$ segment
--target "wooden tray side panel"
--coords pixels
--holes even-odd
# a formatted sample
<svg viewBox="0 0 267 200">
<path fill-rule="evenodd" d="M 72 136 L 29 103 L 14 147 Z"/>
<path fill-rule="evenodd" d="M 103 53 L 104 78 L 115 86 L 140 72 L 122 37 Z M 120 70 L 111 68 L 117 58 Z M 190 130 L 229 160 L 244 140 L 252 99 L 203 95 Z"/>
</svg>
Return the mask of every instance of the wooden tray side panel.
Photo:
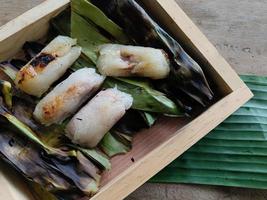
<svg viewBox="0 0 267 200">
<path fill-rule="evenodd" d="M 65 9 L 69 2 L 69 0 L 58 0 L 54 1 L 48 0 L 41 4 L 28 11 L 11 21 L 4 25 L 0 27 L 0 61 L 5 60 L 15 55 L 21 48 L 25 41 L 32 41 L 37 40 L 41 38 L 46 35 L 49 27 L 49 21 L 52 17 L 56 15 L 61 11 Z"/>
</svg>

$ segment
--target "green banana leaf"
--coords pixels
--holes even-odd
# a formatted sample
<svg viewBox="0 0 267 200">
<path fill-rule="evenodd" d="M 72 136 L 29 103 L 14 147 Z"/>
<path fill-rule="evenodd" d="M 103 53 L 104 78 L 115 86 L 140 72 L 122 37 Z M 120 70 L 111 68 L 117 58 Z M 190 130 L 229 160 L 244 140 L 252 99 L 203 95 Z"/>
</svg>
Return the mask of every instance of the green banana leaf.
<svg viewBox="0 0 267 200">
<path fill-rule="evenodd" d="M 104 137 L 100 143 L 99 146 L 104 153 L 111 157 L 115 156 L 115 155 L 127 153 L 131 148 L 131 137 L 125 135 L 112 132 L 108 132 Z"/>
<path fill-rule="evenodd" d="M 216 185 L 242 187 L 263 189 L 267 189 L 267 101 L 267 77 L 256 76 L 252 75 L 242 75 L 241 77 L 250 88 L 254 94 L 253 98 L 216 128 L 181 156 L 174 161 L 150 180 L 151 182 L 174 183 L 190 183 Z"/>
<path fill-rule="evenodd" d="M 82 17 L 75 12 L 72 12 L 71 17 L 71 35 L 73 38 L 77 38 L 78 42 L 78 44 L 82 47 L 82 51 L 85 55 L 89 57 L 93 63 L 96 63 L 97 57 L 98 46 L 105 43 L 109 43 L 110 41 L 109 39 L 102 35 L 99 31 L 91 22 L 87 21 Z"/>
<path fill-rule="evenodd" d="M 143 81 L 138 80 L 140 79 L 136 79 L 116 78 L 117 79 L 111 78 L 109 78 L 104 82 L 103 87 L 107 88 L 111 88 L 116 87 L 121 91 L 131 94 L 133 98 L 133 103 L 132 108 L 135 109 L 150 112 L 162 113 L 177 116 L 181 116 L 183 115 L 181 110 L 177 107 L 175 103 L 169 99 L 162 93 L 153 89 L 149 84 L 149 82 Z"/>
<path fill-rule="evenodd" d="M 73 145 L 69 145 L 72 147 L 78 150 L 84 154 L 87 157 L 94 161 L 101 169 L 106 170 L 110 170 L 111 168 L 111 164 L 108 158 L 102 153 L 96 149 L 88 149 Z"/>
<path fill-rule="evenodd" d="M 148 126 L 151 127 L 153 124 L 154 126 L 154 124 L 158 118 L 158 115 L 154 113 L 145 112 L 141 112 L 141 114 L 145 121 Z"/>
<path fill-rule="evenodd" d="M 84 17 L 92 23 L 106 31 L 112 36 L 119 42 L 122 43 L 126 43 L 129 41 L 127 37 L 124 33 L 122 29 L 105 15 L 103 12 L 89 1 L 85 0 L 74 0 L 76 1 L 71 1 L 71 7 L 72 11 Z"/>
</svg>

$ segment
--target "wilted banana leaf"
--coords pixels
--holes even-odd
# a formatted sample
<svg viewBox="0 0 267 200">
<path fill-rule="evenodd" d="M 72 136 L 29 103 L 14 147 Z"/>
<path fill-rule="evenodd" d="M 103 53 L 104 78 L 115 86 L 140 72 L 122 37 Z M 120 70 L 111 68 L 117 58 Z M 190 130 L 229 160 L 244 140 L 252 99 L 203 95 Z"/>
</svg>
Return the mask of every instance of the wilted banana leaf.
<svg viewBox="0 0 267 200">
<path fill-rule="evenodd" d="M 59 149 L 54 148 L 51 146 L 49 146 L 45 143 L 39 139 L 35 132 L 31 130 L 28 126 L 19 120 L 14 116 L 7 111 L 4 107 L 0 105 L 0 116 L 4 117 L 8 122 L 7 123 L 14 128 L 18 129 L 18 133 L 19 133 L 23 136 L 42 148 L 47 153 L 56 156 L 58 156 L 58 158 L 62 158 L 62 159 L 66 158 L 67 159 L 68 158 L 68 154 L 70 155 L 75 152 L 69 151 L 71 152 L 64 152 Z"/>
<path fill-rule="evenodd" d="M 213 94 L 208 84 L 204 74 L 201 68 L 183 49 L 177 41 L 173 38 L 158 25 L 135 0 L 131 0 L 91 0 L 91 2 L 102 10 L 109 18 L 122 27 L 127 34 L 139 45 L 150 46 L 164 49 L 171 57 L 171 74 L 167 80 L 170 92 L 176 91 L 185 98 L 185 94 L 187 95 L 187 99 L 191 98 L 202 105 L 205 106 L 209 104 L 213 98 Z"/>
<path fill-rule="evenodd" d="M 151 182 L 180 183 L 193 183 L 230 186 L 256 188 L 263 189 L 267 189 L 267 128 L 266 124 L 267 114 L 267 109 L 262 109 L 267 103 L 265 97 L 267 94 L 267 77 L 260 77 L 251 75 L 242 75 L 241 77 L 250 88 L 255 95 L 251 100 L 233 114 L 204 138 L 192 147 L 179 158 L 174 161 L 157 175 L 151 179 Z"/>
<path fill-rule="evenodd" d="M 58 148 L 63 146 L 62 139 L 64 125 L 56 127 L 41 128 L 42 132 L 40 138 L 25 124 L 9 113 L 2 107 L 0 113 L 2 117 L 1 126 L 4 130 L 11 130 L 5 134 L 6 133 L 1 133 L 2 138 L 0 138 L 0 150 L 3 155 L 4 153 L 4 159 L 13 166 L 26 177 L 35 182 L 42 185 L 47 190 L 60 197 L 65 196 L 68 192 L 68 199 L 74 195 L 74 198 L 83 196 L 84 194 L 91 195 L 97 192 L 100 179 L 100 172 L 91 161 L 86 158 L 79 150 L 77 151 L 64 147 L 64 150 Z M 37 165 L 36 170 L 27 171 L 28 167 Z M 93 156 L 95 161 L 98 159 L 100 154 L 94 152 Z M 14 145 L 17 140 L 18 142 L 18 146 Z M 22 155 L 24 159 L 18 158 Z M 100 161 L 104 161 L 102 156 Z M 51 172 L 48 170 L 57 170 Z M 67 188 L 66 185 L 70 185 Z M 57 176 L 61 178 L 60 180 Z"/>
<path fill-rule="evenodd" d="M 70 197 L 84 196 L 84 194 L 91 195 L 96 192 L 99 182 L 99 170 L 87 159 L 83 157 L 81 153 L 77 152 L 77 157 L 65 162 L 57 160 L 57 158 L 49 156 L 41 149 L 37 146 L 24 140 L 26 139 L 20 137 L 12 130 L 8 130 L 9 127 L 5 127 L 6 132 L 1 130 L 0 139 L 0 157 L 3 159 L 18 171 L 26 178 L 29 180 L 39 184 L 46 190 L 54 194 L 55 196 L 60 197 L 66 193 L 68 193 Z"/>
<path fill-rule="evenodd" d="M 36 199 L 41 200 L 58 200 L 58 198 L 54 195 L 46 190 L 38 184 L 33 182 L 29 181 L 28 185 L 30 189 L 31 192 L 32 190 L 32 193 Z"/>
</svg>

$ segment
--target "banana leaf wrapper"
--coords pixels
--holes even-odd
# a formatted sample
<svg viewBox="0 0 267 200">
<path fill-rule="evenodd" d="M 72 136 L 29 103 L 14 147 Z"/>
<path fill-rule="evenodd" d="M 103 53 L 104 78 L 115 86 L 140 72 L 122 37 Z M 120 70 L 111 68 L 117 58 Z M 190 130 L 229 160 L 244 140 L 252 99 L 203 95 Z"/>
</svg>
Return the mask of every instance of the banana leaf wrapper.
<svg viewBox="0 0 267 200">
<path fill-rule="evenodd" d="M 54 157 L 49 156 L 41 149 L 19 137 L 15 134 L 13 132 L 1 130 L 0 139 L 0 144 L 1 158 L 3 159 L 13 167 L 26 178 L 43 186 L 48 191 L 56 195 L 60 195 L 61 192 L 68 192 L 72 191 L 74 195 L 83 195 L 83 193 L 90 195 L 94 194 L 97 190 L 99 182 L 99 170 L 87 159 L 80 153 L 77 154 L 77 158 L 70 160 L 65 163 L 60 160 L 58 160 Z"/>
<path fill-rule="evenodd" d="M 210 104 L 213 98 L 213 93 L 210 88 L 205 76 L 201 68 L 183 49 L 180 44 L 156 23 L 136 1 L 132 0 L 91 0 L 91 2 L 102 10 L 109 18 L 122 27 L 127 34 L 139 45 L 150 46 L 157 48 L 161 48 L 167 52 L 170 57 L 171 63 L 171 73 L 167 80 L 162 82 L 168 82 L 167 88 L 164 89 L 170 93 L 172 97 L 174 92 L 179 94 L 174 96 L 179 99 L 178 101 L 188 112 L 192 106 L 186 101 L 191 98 L 195 104 L 198 103 L 205 107 Z M 178 97 L 182 95 L 184 99 Z"/>
</svg>

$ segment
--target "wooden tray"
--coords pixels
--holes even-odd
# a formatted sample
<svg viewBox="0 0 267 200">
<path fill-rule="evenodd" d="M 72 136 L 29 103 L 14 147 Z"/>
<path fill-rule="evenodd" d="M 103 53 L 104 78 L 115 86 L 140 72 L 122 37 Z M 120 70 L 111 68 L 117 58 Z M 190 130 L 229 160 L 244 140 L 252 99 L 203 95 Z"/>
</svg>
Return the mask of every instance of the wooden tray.
<svg viewBox="0 0 267 200">
<path fill-rule="evenodd" d="M 200 115 L 192 121 L 188 121 L 181 119 L 171 119 L 163 118 L 150 129 L 143 131 L 134 138 L 133 149 L 130 153 L 121 156 L 117 156 L 112 159 L 112 170 L 104 173 L 101 184 L 100 191 L 91 199 L 98 200 L 117 200 L 125 197 L 141 185 L 189 148 L 253 96 L 250 91 L 234 71 L 213 46 L 175 2 L 174 0 L 161 0 L 147 1 L 143 0 L 147 8 L 150 12 L 182 45 L 201 65 L 206 73 L 213 80 L 216 92 L 221 94 L 222 98 Z M 25 41 L 36 40 L 45 36 L 48 30 L 50 19 L 69 6 L 69 0 L 47 0 L 41 4 L 18 17 L 0 28 L 0 60 L 4 60 L 13 56 L 22 46 Z M 16 176 L 8 174 L 14 172 L 9 170 L 2 166 L 0 177 L 0 199 L 11 200 L 31 199 L 31 195 L 21 180 Z"/>
</svg>

